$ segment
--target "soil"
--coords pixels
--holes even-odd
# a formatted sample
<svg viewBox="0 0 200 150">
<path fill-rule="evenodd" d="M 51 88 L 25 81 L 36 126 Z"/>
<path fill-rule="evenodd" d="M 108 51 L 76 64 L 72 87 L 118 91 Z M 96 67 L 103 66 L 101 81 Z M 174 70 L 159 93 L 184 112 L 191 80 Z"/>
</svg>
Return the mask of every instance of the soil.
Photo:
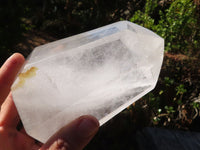
<svg viewBox="0 0 200 150">
<path fill-rule="evenodd" d="M 21 53 L 26 57 L 31 53 L 34 48 L 41 45 L 46 44 L 53 41 L 58 40 L 58 39 L 51 36 L 44 32 L 40 31 L 33 30 L 23 34 L 23 38 L 24 37 L 22 41 L 15 46 L 14 49 L 16 52 L 20 52 Z"/>
</svg>

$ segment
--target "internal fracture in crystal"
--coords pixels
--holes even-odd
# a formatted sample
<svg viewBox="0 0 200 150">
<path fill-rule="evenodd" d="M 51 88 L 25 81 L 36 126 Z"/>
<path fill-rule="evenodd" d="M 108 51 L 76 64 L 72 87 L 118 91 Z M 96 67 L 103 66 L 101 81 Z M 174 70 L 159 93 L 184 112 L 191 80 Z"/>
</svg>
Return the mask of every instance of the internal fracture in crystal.
<svg viewBox="0 0 200 150">
<path fill-rule="evenodd" d="M 38 47 L 34 49 L 21 72 L 12 87 L 13 98 L 26 131 L 29 135 L 42 142 L 46 142 L 56 131 L 73 120 L 82 115 L 93 115 L 98 119 L 101 125 L 150 91 L 155 87 L 159 74 L 163 58 L 164 40 L 151 31 L 142 27 L 127 21 L 123 21 L 112 24 L 87 32 Z M 26 76 L 28 72 L 30 76 Z"/>
</svg>

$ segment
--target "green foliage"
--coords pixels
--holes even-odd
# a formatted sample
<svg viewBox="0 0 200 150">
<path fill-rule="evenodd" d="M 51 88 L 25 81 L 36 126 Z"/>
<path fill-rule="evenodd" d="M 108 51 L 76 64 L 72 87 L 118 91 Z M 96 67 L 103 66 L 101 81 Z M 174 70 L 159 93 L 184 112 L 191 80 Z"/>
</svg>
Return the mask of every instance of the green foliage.
<svg viewBox="0 0 200 150">
<path fill-rule="evenodd" d="M 145 8 L 144 12 L 140 11 L 140 10 L 136 12 L 130 20 L 131 21 L 139 24 L 154 31 L 158 34 L 165 39 L 165 50 L 168 51 L 178 52 L 179 51 L 184 52 L 188 51 L 193 48 L 197 48 L 199 44 L 198 40 L 199 36 L 198 30 L 199 28 L 198 23 L 197 21 L 198 17 L 195 12 L 196 12 L 196 8 L 192 1 L 190 0 L 176 0 L 171 2 L 171 3 L 166 10 L 164 7 L 158 5 L 159 0 L 147 0 Z"/>
<path fill-rule="evenodd" d="M 158 34 L 165 39 L 165 50 L 170 51 L 176 53 L 182 53 L 189 54 L 194 53 L 200 45 L 199 38 L 200 40 L 198 16 L 199 16 L 196 12 L 196 6 L 194 5 L 192 0 L 178 0 L 172 1 L 167 5 L 160 5 L 160 0 L 147 0 L 143 11 L 140 10 L 135 12 L 134 16 L 129 20 L 154 31 Z M 169 61 L 165 68 L 168 64 L 170 68 L 166 68 L 166 74 L 171 71 L 172 74 L 168 74 L 172 77 L 167 76 L 160 78 L 159 89 L 156 90 L 148 94 L 145 98 L 146 103 L 149 108 L 153 113 L 152 120 L 154 125 L 166 126 L 170 127 L 170 124 L 178 124 L 177 121 L 182 119 L 180 113 L 181 115 L 184 111 L 181 110 L 187 106 L 190 111 L 191 118 L 195 118 L 191 114 L 198 109 L 200 104 L 197 102 L 191 102 L 183 96 L 191 94 L 186 92 L 188 92 L 188 84 L 186 89 L 185 82 L 180 81 L 183 75 L 182 71 L 183 71 L 184 66 L 182 61 L 180 64 L 175 64 Z M 186 122 L 190 119 L 186 119 L 185 122 Z"/>
<path fill-rule="evenodd" d="M 160 97 L 155 95 L 155 94 L 151 92 L 147 94 L 144 98 L 147 102 L 148 106 L 155 111 L 158 109 L 160 109 Z"/>
<path fill-rule="evenodd" d="M 173 124 L 182 118 L 179 117 L 182 115 L 177 115 L 182 113 L 181 109 L 183 105 L 185 107 L 186 103 L 190 104 L 189 105 L 188 107 L 193 107 L 189 110 L 195 109 L 199 109 L 199 103 L 195 102 L 189 103 L 191 102 L 187 102 L 183 99 L 183 95 L 187 93 L 187 89 L 186 89 L 184 84 L 178 82 L 170 77 L 166 76 L 162 78 L 161 77 L 159 85 L 160 84 L 159 88 L 151 92 L 144 97 L 145 103 L 148 107 L 153 113 L 152 117 L 152 121 L 153 125 L 160 126 L 170 126 L 170 124 Z"/>
<path fill-rule="evenodd" d="M 164 77 L 164 84 L 168 87 L 170 87 L 172 84 L 173 86 L 174 80 L 169 78 L 170 77 Z"/>
<path fill-rule="evenodd" d="M 176 91 L 177 91 L 176 95 L 182 95 L 188 91 L 185 89 L 183 84 L 180 84 L 180 85 L 176 87 Z"/>
<path fill-rule="evenodd" d="M 166 106 L 164 107 L 167 113 L 170 114 L 175 112 L 174 107 L 170 106 Z"/>
<path fill-rule="evenodd" d="M 194 109 L 199 109 L 200 105 L 200 103 L 198 102 L 195 102 L 191 103 L 191 104 Z"/>
</svg>

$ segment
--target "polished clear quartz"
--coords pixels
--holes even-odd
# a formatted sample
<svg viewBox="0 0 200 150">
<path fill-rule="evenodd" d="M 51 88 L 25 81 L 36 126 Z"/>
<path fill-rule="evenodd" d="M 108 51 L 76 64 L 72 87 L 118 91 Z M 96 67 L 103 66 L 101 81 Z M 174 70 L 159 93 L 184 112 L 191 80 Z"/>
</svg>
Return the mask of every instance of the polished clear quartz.
<svg viewBox="0 0 200 150">
<path fill-rule="evenodd" d="M 41 46 L 35 48 L 29 57 L 24 67 L 12 87 L 13 98 L 26 131 L 31 136 L 39 141 L 44 142 L 59 129 L 81 115 L 93 115 L 98 119 L 101 125 L 107 121 L 134 102 L 143 96 L 155 87 L 160 71 L 163 58 L 164 44 L 164 40 L 160 37 L 151 31 L 128 21 L 122 21 L 93 30 Z"/>
</svg>

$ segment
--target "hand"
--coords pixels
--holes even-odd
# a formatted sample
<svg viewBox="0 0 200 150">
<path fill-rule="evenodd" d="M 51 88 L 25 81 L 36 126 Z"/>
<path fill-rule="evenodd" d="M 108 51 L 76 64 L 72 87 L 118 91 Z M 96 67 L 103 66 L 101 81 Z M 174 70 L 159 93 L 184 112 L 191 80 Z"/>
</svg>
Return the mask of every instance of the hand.
<svg viewBox="0 0 200 150">
<path fill-rule="evenodd" d="M 10 88 L 17 74 L 25 61 L 23 55 L 16 53 L 9 58 L 0 69 L 0 107 L 1 105 L 0 114 L 0 150 L 58 150 L 80 150 L 84 148 L 87 144 L 93 137 L 98 130 L 99 124 L 96 118 L 89 116 L 83 116 L 73 121 L 61 129 L 56 133 L 44 144 L 38 142 L 26 134 L 24 129 L 18 131 L 16 128 L 20 121 L 20 119 L 13 101 L 12 96 L 10 92 Z"/>
</svg>

